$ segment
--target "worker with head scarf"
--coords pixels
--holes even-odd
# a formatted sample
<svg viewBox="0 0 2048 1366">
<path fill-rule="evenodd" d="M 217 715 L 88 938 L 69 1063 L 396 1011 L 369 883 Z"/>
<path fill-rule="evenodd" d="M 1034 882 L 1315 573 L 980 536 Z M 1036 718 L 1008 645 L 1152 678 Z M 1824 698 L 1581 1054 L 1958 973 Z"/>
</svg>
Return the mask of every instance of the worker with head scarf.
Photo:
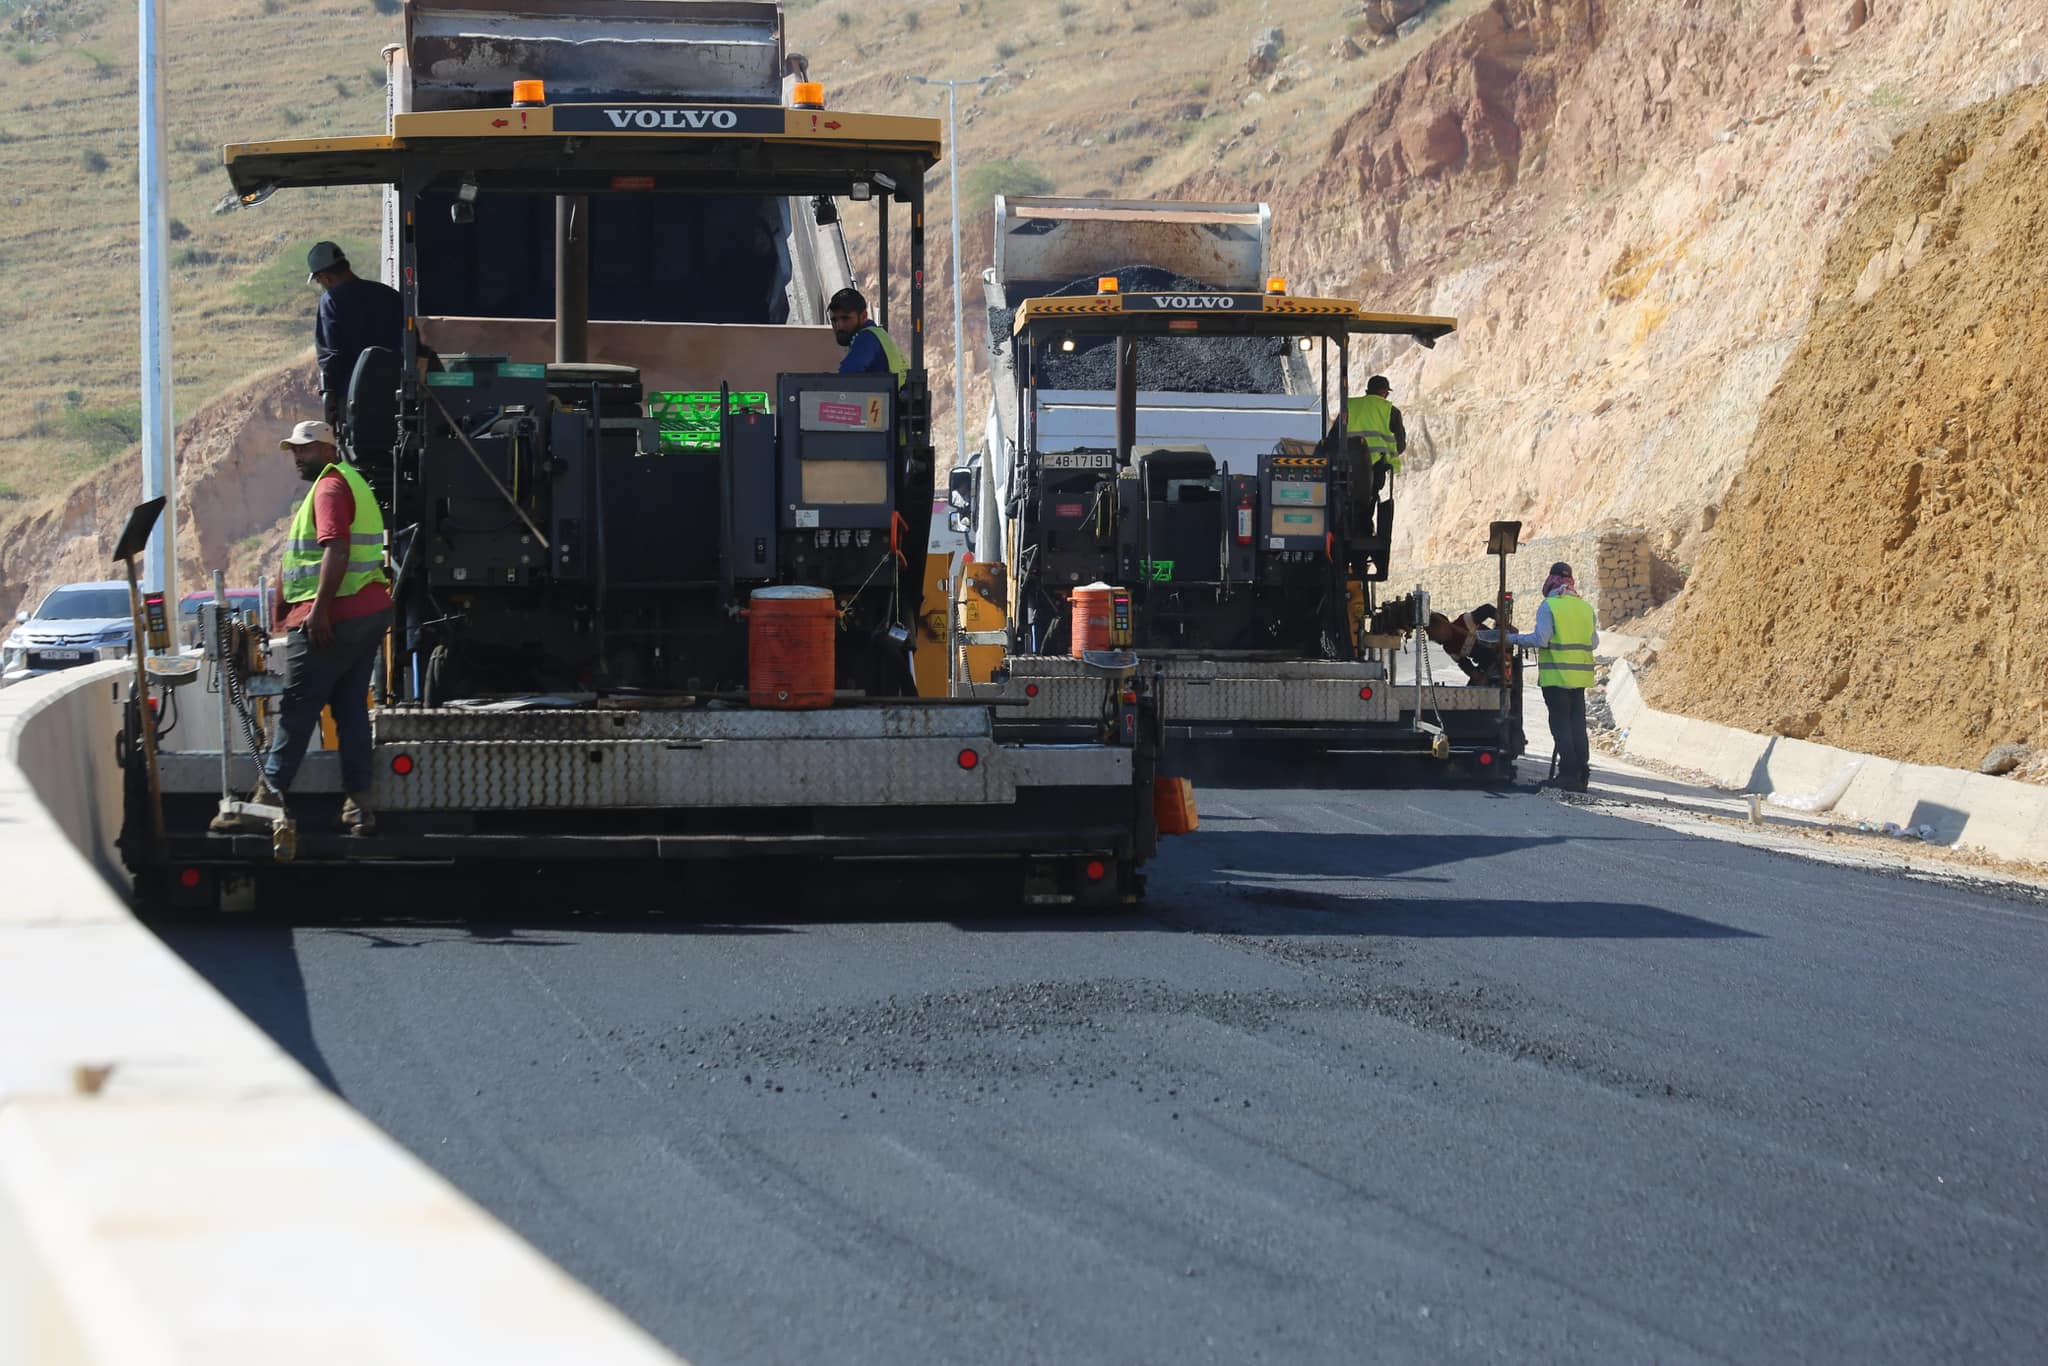
<svg viewBox="0 0 2048 1366">
<path fill-rule="evenodd" d="M 1577 593 L 1571 565 L 1558 561 L 1551 566 L 1532 632 L 1511 634 L 1513 644 L 1537 649 L 1540 687 L 1545 701 L 1553 741 L 1556 766 L 1555 784 L 1563 790 L 1586 791 L 1590 774 L 1590 751 L 1586 718 L 1586 691 L 1594 681 L 1594 648 L 1599 644 L 1594 611 Z"/>
</svg>

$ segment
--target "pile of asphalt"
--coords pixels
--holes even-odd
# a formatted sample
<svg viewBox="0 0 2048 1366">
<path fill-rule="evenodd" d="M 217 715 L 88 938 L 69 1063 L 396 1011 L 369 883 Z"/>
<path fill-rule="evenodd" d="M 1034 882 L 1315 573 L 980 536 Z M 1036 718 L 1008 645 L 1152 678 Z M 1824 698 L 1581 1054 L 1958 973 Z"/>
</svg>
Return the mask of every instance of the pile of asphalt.
<svg viewBox="0 0 2048 1366">
<path fill-rule="evenodd" d="M 1148 339 L 1139 347 L 1138 378 L 1140 389 L 1187 393 L 1276 393 L 1283 389 L 1282 362 L 1287 344 L 1284 339 L 1229 337 L 1176 337 Z M 1114 347 L 1107 338 L 1084 340 L 1075 352 L 1050 351 L 1041 359 L 1039 386 L 1054 389 L 1099 390 L 1114 389 Z M 1168 292 L 1216 292 L 1216 286 L 1154 266 L 1134 265 L 1112 271 L 1123 293 Z M 1018 297 L 1058 297 L 1096 293 L 1099 276 L 1092 275 L 1051 289 L 1032 290 Z M 990 308 L 990 347 L 999 351 L 1009 340 L 1014 318 L 1014 309 Z"/>
</svg>

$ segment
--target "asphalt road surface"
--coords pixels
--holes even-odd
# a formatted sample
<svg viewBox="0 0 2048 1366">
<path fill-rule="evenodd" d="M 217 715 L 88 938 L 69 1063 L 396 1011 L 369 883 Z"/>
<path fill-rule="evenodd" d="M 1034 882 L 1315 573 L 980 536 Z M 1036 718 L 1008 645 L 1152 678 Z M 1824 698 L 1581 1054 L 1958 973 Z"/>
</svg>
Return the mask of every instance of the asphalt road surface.
<svg viewBox="0 0 2048 1366">
<path fill-rule="evenodd" d="M 1525 1360 L 1922 1362 L 2042 1359 L 2048 1325 L 2048 909 L 2031 902 L 1830 867 L 1674 833 L 1528 793 L 1207 791 L 1199 836 L 1170 843 L 1143 913 L 1107 919 L 979 914 L 968 898 L 841 918 L 760 901 L 682 914 L 175 932 L 179 951 L 361 1111 L 694 1363 L 864 1362 Z"/>
</svg>

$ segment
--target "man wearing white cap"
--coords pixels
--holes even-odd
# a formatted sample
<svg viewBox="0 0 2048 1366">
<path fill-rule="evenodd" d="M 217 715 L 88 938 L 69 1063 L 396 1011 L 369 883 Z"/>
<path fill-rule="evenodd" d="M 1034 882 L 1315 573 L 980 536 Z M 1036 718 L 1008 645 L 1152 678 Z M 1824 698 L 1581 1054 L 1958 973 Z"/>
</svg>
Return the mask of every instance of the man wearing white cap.
<svg viewBox="0 0 2048 1366">
<path fill-rule="evenodd" d="M 384 521 L 371 489 L 354 467 L 338 458 L 332 428 L 323 421 L 301 421 L 280 444 L 313 487 L 294 516 L 288 536 L 283 573 L 286 685 L 254 805 L 282 806 L 324 709 L 333 712 L 345 797 L 342 824 L 353 834 L 371 834 L 376 820 L 369 803 L 372 749 L 367 695 L 373 667 L 392 618 L 392 600 L 384 567 Z M 240 829 L 246 817 L 216 817 L 216 830 Z"/>
<path fill-rule="evenodd" d="M 315 342 L 320 389 L 328 425 L 339 426 L 344 418 L 342 411 L 358 358 L 367 347 L 382 347 L 402 352 L 405 326 L 403 301 L 397 291 L 381 283 L 356 276 L 340 245 L 330 241 L 317 242 L 307 254 L 308 281 L 323 290 L 316 317 Z"/>
</svg>

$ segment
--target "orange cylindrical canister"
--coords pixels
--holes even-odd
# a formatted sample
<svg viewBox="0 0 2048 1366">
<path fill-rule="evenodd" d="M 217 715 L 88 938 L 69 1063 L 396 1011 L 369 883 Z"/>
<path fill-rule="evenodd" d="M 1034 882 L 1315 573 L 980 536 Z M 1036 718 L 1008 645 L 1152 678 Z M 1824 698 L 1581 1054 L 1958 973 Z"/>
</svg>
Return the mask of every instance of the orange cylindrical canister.
<svg viewBox="0 0 2048 1366">
<path fill-rule="evenodd" d="M 1113 649 L 1114 597 L 1117 590 L 1109 585 L 1099 582 L 1074 589 L 1071 596 L 1072 623 L 1071 638 L 1071 657 L 1079 658 L 1086 652 Z"/>
<path fill-rule="evenodd" d="M 836 602 L 831 589 L 802 586 L 778 586 L 754 590 L 750 596 L 748 643 L 749 697 L 755 707 L 785 709 L 825 708 L 832 705 L 835 681 Z"/>
</svg>

